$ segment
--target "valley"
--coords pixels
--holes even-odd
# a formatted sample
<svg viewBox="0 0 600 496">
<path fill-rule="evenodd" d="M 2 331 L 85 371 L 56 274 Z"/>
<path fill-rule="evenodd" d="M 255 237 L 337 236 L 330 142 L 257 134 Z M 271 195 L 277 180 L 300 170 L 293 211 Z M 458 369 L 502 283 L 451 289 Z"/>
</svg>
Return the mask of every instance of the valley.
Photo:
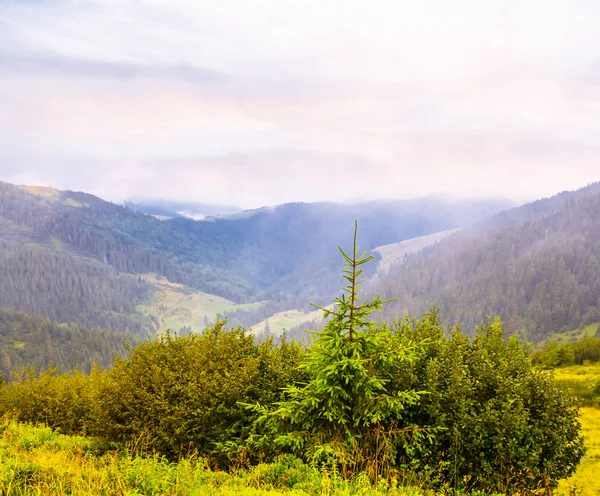
<svg viewBox="0 0 600 496">
<path fill-rule="evenodd" d="M 598 445 L 600 281 L 600 184 L 505 210 L 494 200 L 450 204 L 435 199 L 354 204 L 288 204 L 194 220 L 176 212 L 123 207 L 86 194 L 0 183 L 0 371 L 0 412 L 8 417 L 0 427 L 21 444 L 3 452 L 4 461 L 21 471 L 23 462 L 36 467 L 26 482 L 0 470 L 0 492 L 8 485 L 60 495 L 62 491 L 106 491 L 105 480 L 117 480 L 120 490 L 179 494 L 183 483 L 195 486 L 188 494 L 330 494 L 425 495 L 457 483 L 468 493 L 479 488 L 509 495 L 517 483 L 540 488 L 549 473 L 559 493 L 595 495 Z M 355 440 L 324 455 L 288 441 L 309 431 L 320 436 L 342 436 L 337 419 L 361 409 L 369 416 L 371 391 L 378 391 L 378 414 L 403 419 L 406 425 L 426 431 L 437 447 L 424 450 L 426 436 L 400 445 L 390 433 L 384 442 L 395 447 L 380 460 L 368 441 L 352 457 L 351 477 L 340 477 L 335 456 L 347 456 Z M 522 442 L 554 450 L 551 460 L 523 458 Z M 85 467 L 92 479 L 54 469 L 59 458 L 69 467 Z M 384 489 L 376 485 L 371 459 L 387 469 Z M 164 458 L 148 458 L 143 476 L 132 468 L 143 454 L 160 453 Z M 91 449 L 103 468 L 95 470 L 78 453 Z M 339 260 L 346 260 L 346 296 L 332 302 L 343 285 Z M 346 228 L 358 218 L 358 249 Z M 128 452 L 131 440 L 144 438 L 136 453 Z M 494 435 L 521 441 L 489 444 Z M 532 464 L 515 475 L 504 460 L 516 466 Z M 482 417 L 486 419 L 481 430 L 466 428 Z M 27 426 L 25 422 L 42 422 L 55 430 Z M 482 446 L 482 457 L 469 458 L 474 446 Z M 332 312 L 327 320 L 313 302 Z M 120 446 L 118 454 L 108 455 L 107 446 Z M 334 396 L 355 382 L 358 389 Z M 360 273 L 362 251 L 369 262 Z M 449 465 L 449 452 L 461 463 Z M 458 324 L 463 333 L 448 331 Z"/>
</svg>

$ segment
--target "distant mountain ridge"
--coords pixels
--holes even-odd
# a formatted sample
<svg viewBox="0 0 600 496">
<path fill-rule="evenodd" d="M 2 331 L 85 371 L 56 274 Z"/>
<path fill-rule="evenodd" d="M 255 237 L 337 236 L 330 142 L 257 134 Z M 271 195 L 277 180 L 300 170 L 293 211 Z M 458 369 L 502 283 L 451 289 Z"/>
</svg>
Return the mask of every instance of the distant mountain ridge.
<svg viewBox="0 0 600 496">
<path fill-rule="evenodd" d="M 0 347 L 6 373 L 14 363 L 50 363 L 52 356 L 59 356 L 64 367 L 69 333 L 84 341 L 73 350 L 82 361 L 88 352 L 107 363 L 109 349 L 121 350 L 117 343 L 127 335 L 136 341 L 168 327 L 187 332 L 201 329 L 216 313 L 229 314 L 232 323 L 266 330 L 272 325 L 311 318 L 309 301 L 327 305 L 340 288 L 340 258 L 335 245 L 350 246 L 354 219 L 359 219 L 359 244 L 383 263 L 369 290 L 398 300 L 387 305 L 384 316 L 387 320 L 403 316 L 407 311 L 417 316 L 436 302 L 447 323 L 461 323 L 468 332 L 490 315 L 500 314 L 509 330 L 538 342 L 557 332 L 600 320 L 600 183 L 515 208 L 511 202 L 500 200 L 456 201 L 431 197 L 413 200 L 367 202 L 345 205 L 333 203 L 292 203 L 246 211 L 225 212 L 198 222 L 167 209 L 146 212 L 111 203 L 84 192 L 60 191 L 44 187 L 16 186 L 0 182 L 0 311 L 6 312 L 0 327 Z M 28 355 L 35 343 L 46 347 L 47 353 Z M 57 336 L 62 344 L 42 338 L 45 329 Z M 31 327 L 27 340 L 14 338 Z M 369 279 L 378 266 L 373 263 L 365 275 Z M 114 337 L 86 329 L 103 328 Z M 64 325 L 77 325 L 70 332 Z"/>
<path fill-rule="evenodd" d="M 500 213 L 472 228 L 461 231 L 420 254 L 410 257 L 406 264 L 393 267 L 377 281 L 371 291 L 398 299 L 386 307 L 384 315 L 388 319 L 398 318 L 407 313 L 419 315 L 432 305 L 437 304 L 447 324 L 461 324 L 469 333 L 488 316 L 500 315 L 510 332 L 518 333 L 535 342 L 546 338 L 554 332 L 564 331 L 600 321 L 600 183 L 594 183 L 577 191 L 567 192 Z"/>
<path fill-rule="evenodd" d="M 291 203 L 208 221 L 195 221 L 182 217 L 164 220 L 83 193 L 0 183 L 0 242 L 4 248 L 0 260 L 0 268 L 20 264 L 28 269 L 0 280 L 0 307 L 33 313 L 63 322 L 140 332 L 157 331 L 159 319 L 156 314 L 139 312 L 142 305 L 145 309 L 158 288 L 144 275 L 154 274 L 195 291 L 216 295 L 238 303 L 273 301 L 284 307 L 294 302 L 327 301 L 339 286 L 339 261 L 336 245 L 349 246 L 354 219 L 358 218 L 361 225 L 361 245 L 366 249 L 477 222 L 490 212 L 509 206 L 509 202 L 493 200 L 450 202 L 432 199 L 391 202 L 371 202 L 355 205 Z"/>
</svg>

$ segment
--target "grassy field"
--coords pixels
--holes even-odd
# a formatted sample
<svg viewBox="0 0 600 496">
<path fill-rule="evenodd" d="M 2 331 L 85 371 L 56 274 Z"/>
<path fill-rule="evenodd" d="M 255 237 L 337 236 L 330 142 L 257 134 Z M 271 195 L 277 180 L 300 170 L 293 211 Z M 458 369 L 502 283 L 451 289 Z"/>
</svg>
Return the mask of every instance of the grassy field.
<svg viewBox="0 0 600 496">
<path fill-rule="evenodd" d="M 171 283 L 164 278 L 159 279 L 155 274 L 147 274 L 142 277 L 153 284 L 156 290 L 151 301 L 137 307 L 137 311 L 144 315 L 154 315 L 159 321 L 161 331 L 168 329 L 177 330 L 185 326 L 189 326 L 195 331 L 200 331 L 204 329 L 206 321 L 213 322 L 218 314 L 222 314 L 227 311 L 233 311 L 241 309 L 252 310 L 259 308 L 262 303 L 242 304 L 236 304 L 224 298 L 194 290 L 180 284 Z"/>
<path fill-rule="evenodd" d="M 559 487 L 559 493 L 566 494 L 576 494 L 582 496 L 596 496 L 600 495 L 600 408 L 596 407 L 583 407 L 581 411 L 581 421 L 584 435 L 585 443 L 588 449 L 585 457 L 574 476 L 566 480 L 562 481 Z"/>
<path fill-rule="evenodd" d="M 592 365 L 575 366 L 560 368 L 555 371 L 555 377 L 557 381 L 566 391 L 579 398 L 580 404 L 586 406 L 599 406 L 600 396 L 600 364 L 590 364 Z"/>
<path fill-rule="evenodd" d="M 252 327 L 252 331 L 255 335 L 259 335 L 263 333 L 268 325 L 272 333 L 276 335 L 280 335 L 286 330 L 288 330 L 305 322 L 316 320 L 320 320 L 323 316 L 323 311 L 318 309 L 312 312 L 306 313 L 300 310 L 289 310 L 277 313 L 267 319 Z M 332 304 L 326 308 L 333 308 Z"/>
<path fill-rule="evenodd" d="M 535 344 L 536 349 L 542 349 L 551 341 L 555 341 L 559 344 L 567 344 L 582 340 L 589 337 L 594 337 L 600 326 L 600 323 L 594 323 L 579 329 L 577 329 L 560 333 L 555 333 L 549 338 Z"/>
<path fill-rule="evenodd" d="M 581 403 L 595 406 L 584 406 L 581 410 L 581 420 L 585 441 L 588 451 L 576 474 L 568 480 L 562 481 L 559 487 L 560 492 L 566 494 L 577 494 L 581 496 L 595 496 L 600 495 L 600 443 L 600 410 L 598 403 L 600 391 L 594 391 L 600 380 L 600 363 L 581 366 L 574 366 L 556 369 L 554 374 L 557 381 L 563 388 L 579 398 Z"/>
<path fill-rule="evenodd" d="M 377 267 L 377 273 L 384 273 L 388 271 L 391 266 L 403 262 L 405 254 L 415 253 L 438 242 L 444 238 L 459 231 L 461 229 L 451 229 L 429 235 L 410 239 L 396 243 L 381 246 L 372 250 L 382 255 Z"/>
<path fill-rule="evenodd" d="M 7 421 L 0 423 L 0 493 L 4 496 L 37 495 L 129 495 L 294 496 L 434 496 L 431 492 L 414 487 L 399 487 L 394 481 L 374 487 L 362 476 L 348 482 L 328 472 L 321 472 L 291 460 L 284 459 L 279 463 L 261 465 L 232 474 L 210 470 L 203 459 L 184 459 L 177 463 L 170 463 L 159 457 L 142 458 L 109 450 L 89 438 L 61 435 L 45 427 L 38 427 Z M 600 409 L 587 407 L 582 409 L 582 423 L 588 452 L 576 474 L 560 484 L 557 495 L 598 496 L 600 489 Z"/>
<path fill-rule="evenodd" d="M 372 487 L 363 476 L 347 482 L 327 472 L 321 472 L 289 459 L 273 464 L 261 464 L 248 471 L 240 471 L 236 474 L 210 470 L 202 459 L 184 459 L 177 463 L 170 463 L 158 457 L 143 458 L 109 451 L 87 438 L 60 435 L 48 428 L 5 422 L 0 424 L 0 492 L 3 496 L 32 495 L 56 496 L 68 494 L 76 496 L 90 495 L 121 496 L 125 495 L 280 496 L 345 496 L 356 495 L 421 496 L 427 494 L 417 488 L 402 488 L 393 483 Z"/>
</svg>

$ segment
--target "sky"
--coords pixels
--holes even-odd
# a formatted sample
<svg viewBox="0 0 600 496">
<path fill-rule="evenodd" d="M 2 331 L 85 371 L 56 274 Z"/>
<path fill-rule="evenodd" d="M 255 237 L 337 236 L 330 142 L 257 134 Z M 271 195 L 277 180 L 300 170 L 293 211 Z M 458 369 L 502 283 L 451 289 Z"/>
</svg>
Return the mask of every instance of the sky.
<svg viewBox="0 0 600 496">
<path fill-rule="evenodd" d="M 600 180 L 600 5 L 597 0 L 436 0 L 134 0 L 0 0 L 0 181 L 86 191 L 116 202 L 135 197 L 174 199 L 255 207 L 292 201 L 410 198 L 432 194 L 466 197 L 500 196 L 523 202 Z"/>
</svg>

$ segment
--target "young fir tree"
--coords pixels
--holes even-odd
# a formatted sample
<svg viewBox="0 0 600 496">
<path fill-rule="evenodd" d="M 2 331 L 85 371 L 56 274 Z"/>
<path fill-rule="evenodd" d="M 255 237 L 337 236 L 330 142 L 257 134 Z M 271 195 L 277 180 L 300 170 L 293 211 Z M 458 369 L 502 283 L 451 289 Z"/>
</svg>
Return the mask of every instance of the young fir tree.
<svg viewBox="0 0 600 496">
<path fill-rule="evenodd" d="M 308 349 L 300 366 L 308 378 L 307 382 L 284 388 L 284 398 L 271 409 L 256 407 L 263 413 L 259 421 L 274 438 L 277 446 L 289 449 L 294 453 L 310 461 L 334 461 L 349 471 L 366 470 L 379 472 L 387 466 L 393 465 L 397 457 L 398 440 L 404 440 L 408 430 L 402 420 L 405 408 L 418 402 L 421 394 L 415 390 L 402 390 L 395 379 L 417 358 L 418 353 L 416 345 L 397 346 L 385 325 L 368 320 L 370 315 L 387 303 L 379 297 L 361 304 L 359 296 L 362 266 L 375 258 L 364 253 L 360 255 L 356 242 L 357 224 L 355 224 L 353 251 L 350 256 L 338 247 L 345 261 L 343 276 L 348 282 L 341 296 L 335 299 L 333 311 L 321 307 L 329 321 L 321 332 L 314 332 L 313 344 Z"/>
</svg>

